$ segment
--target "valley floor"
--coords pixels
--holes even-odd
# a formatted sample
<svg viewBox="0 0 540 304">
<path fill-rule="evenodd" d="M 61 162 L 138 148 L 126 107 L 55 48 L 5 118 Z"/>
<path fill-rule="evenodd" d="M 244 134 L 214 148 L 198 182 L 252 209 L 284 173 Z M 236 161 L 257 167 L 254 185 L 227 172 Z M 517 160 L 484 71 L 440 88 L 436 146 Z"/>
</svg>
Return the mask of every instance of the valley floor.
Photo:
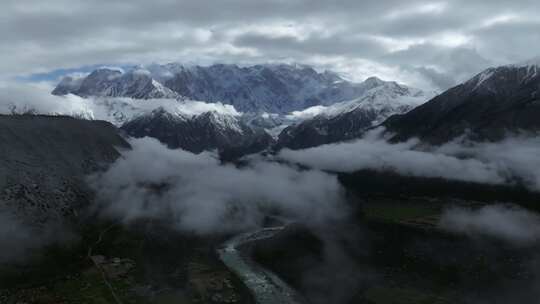
<svg viewBox="0 0 540 304">
<path fill-rule="evenodd" d="M 100 225 L 84 229 L 83 240 L 69 248 L 48 248 L 45 257 L 29 265 L 4 267 L 0 274 L 0 304 L 33 303 L 45 304 L 70 303 L 85 303 L 89 304 L 122 303 L 144 304 L 149 303 L 165 304 L 174 303 L 252 303 L 251 297 L 244 286 L 219 260 L 213 249 L 225 239 L 221 238 L 213 239 L 182 235 L 150 223 L 141 223 L 128 229 L 115 225 Z"/>
<path fill-rule="evenodd" d="M 383 176 L 365 174 L 340 178 L 348 190 L 353 211 L 349 221 L 333 222 L 323 227 L 307 227 L 294 223 L 271 238 L 251 241 L 242 246 L 242 252 L 276 274 L 311 303 L 428 304 L 465 303 L 534 304 L 540 293 L 537 283 L 540 276 L 540 245 L 514 246 L 493 238 L 452 234 L 439 228 L 441 213 L 449 207 L 459 206 L 475 210 L 494 203 L 492 197 L 504 197 L 506 202 L 513 201 L 527 208 L 535 199 L 535 194 L 504 188 L 485 188 L 481 186 Z M 37 303 L 41 304 L 74 303 L 103 304 L 131 303 L 135 304 L 202 303 L 254 303 L 253 297 L 239 279 L 220 260 L 216 251 L 229 237 L 202 237 L 178 233 L 165 228 L 168 224 L 148 221 L 125 226 L 90 221 L 80 227 L 81 239 L 68 246 L 48 248 L 43 258 L 28 265 L 3 265 L 0 271 L 0 304 Z M 368 190 L 358 191 L 354 185 L 365 185 L 371 180 Z M 401 190 L 388 185 L 401 184 Z"/>
<path fill-rule="evenodd" d="M 275 272 L 314 303 L 428 304 L 463 303 L 535 303 L 540 291 L 535 286 L 539 269 L 533 265 L 538 257 L 538 245 L 526 248 L 517 248 L 489 239 L 474 239 L 450 234 L 437 228 L 436 223 L 440 213 L 432 203 L 415 201 L 410 204 L 388 200 L 369 203 L 366 207 L 365 223 L 359 227 L 344 226 L 338 229 L 339 235 L 323 241 L 310 231 L 300 228 L 291 228 L 272 242 L 260 242 L 252 249 L 257 261 Z M 349 236 L 346 231 L 354 231 Z"/>
</svg>

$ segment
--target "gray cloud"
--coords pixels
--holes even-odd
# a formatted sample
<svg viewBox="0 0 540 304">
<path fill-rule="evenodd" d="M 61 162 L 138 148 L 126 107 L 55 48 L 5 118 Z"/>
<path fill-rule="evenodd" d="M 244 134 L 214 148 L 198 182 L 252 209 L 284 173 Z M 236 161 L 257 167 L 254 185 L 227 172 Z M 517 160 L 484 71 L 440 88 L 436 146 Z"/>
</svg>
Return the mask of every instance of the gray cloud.
<svg viewBox="0 0 540 304">
<path fill-rule="evenodd" d="M 202 234 L 211 233 L 223 233 L 258 227 L 261 225 L 266 214 L 280 214 L 308 224 L 320 224 L 328 220 L 340 218 L 346 210 L 343 205 L 342 189 L 335 177 L 318 171 L 300 171 L 288 166 L 262 161 L 255 161 L 246 167 L 238 168 L 231 165 L 223 165 L 209 153 L 194 154 L 181 150 L 170 150 L 154 139 L 146 138 L 130 141 L 134 149 L 127 152 L 106 172 L 90 178 L 90 183 L 96 190 L 100 202 L 99 209 L 103 215 L 127 222 L 143 218 L 158 218 L 171 220 L 178 229 Z"/>
<path fill-rule="evenodd" d="M 422 67 L 418 67 L 416 68 L 410 68 L 414 71 L 418 72 L 433 84 L 437 88 L 449 88 L 453 86 L 458 82 L 453 77 L 453 76 L 446 73 L 440 72 L 432 68 Z M 406 69 L 408 67 L 403 67 Z"/>
<path fill-rule="evenodd" d="M 187 100 L 180 102 L 175 99 L 155 99 L 145 100 L 120 97 L 116 98 L 100 97 L 83 98 L 72 94 L 58 96 L 50 94 L 52 88 L 47 84 L 26 84 L 10 83 L 6 85 L 0 84 L 0 114 L 23 114 L 28 113 L 50 115 L 64 115 L 99 120 L 104 120 L 120 126 L 127 120 L 143 113 L 148 113 L 159 108 L 163 108 L 170 112 L 189 117 L 211 111 L 233 116 L 238 116 L 243 114 L 235 110 L 233 106 L 220 103 L 210 103 Z"/>
<path fill-rule="evenodd" d="M 540 190 L 540 161 L 537 156 L 537 151 L 540 151 L 540 138 L 510 137 L 501 142 L 493 143 L 470 143 L 457 140 L 446 144 L 440 147 L 418 147 L 419 141 L 414 139 L 404 143 L 391 144 L 381 137 L 382 128 L 369 133 L 363 138 L 353 142 L 334 144 L 296 151 L 288 150 L 281 151 L 278 158 L 306 165 L 313 168 L 342 172 L 351 172 L 363 169 L 386 170 L 394 171 L 404 175 L 430 177 L 439 177 L 448 179 L 493 184 L 513 184 L 519 181 L 534 190 Z"/>
<path fill-rule="evenodd" d="M 4 248 L 9 248 L 9 250 L 2 250 L 0 253 L 0 264 L 5 262 L 18 261 L 23 255 L 27 255 L 28 251 L 41 246 L 42 244 L 38 238 L 33 237 L 33 231 L 22 223 L 9 213 L 1 212 L 0 215 L 0 245 Z"/>
<path fill-rule="evenodd" d="M 515 58 L 530 58 L 538 56 L 540 47 L 540 21 L 535 20 L 533 21 L 520 21 L 496 24 L 492 26 L 480 29 L 474 32 L 475 36 L 482 37 L 477 44 L 479 49 L 487 56 L 489 56 L 507 61 L 515 61 Z"/>
<path fill-rule="evenodd" d="M 390 37 L 413 38 L 417 38 L 432 35 L 446 31 L 458 29 L 467 23 L 467 16 L 443 15 L 431 13 L 431 14 L 418 15 L 414 14 L 403 17 L 390 20 L 376 26 L 380 26 L 379 33 Z"/>
<path fill-rule="evenodd" d="M 5 263 L 11 264 L 28 260 L 39 256 L 39 249 L 55 244 L 63 244 L 76 240 L 76 235 L 61 223 L 52 224 L 45 227 L 36 225 L 36 223 L 29 223 L 21 221 L 14 210 L 9 209 L 1 205 L 0 214 L 0 247 L 4 249 L 0 251 L 0 264 Z"/>
<path fill-rule="evenodd" d="M 519 245 L 525 245 L 536 242 L 540 239 L 540 216 L 517 206 L 499 204 L 501 205 L 494 205 L 486 206 L 476 210 L 455 207 L 445 211 L 442 216 L 439 225 L 441 228 L 452 232 L 474 236 L 486 236 L 493 237 Z"/>
<path fill-rule="evenodd" d="M 392 53 L 381 58 L 382 62 L 398 65 L 404 70 L 420 73 L 438 89 L 448 88 L 466 80 L 476 73 L 485 69 L 494 63 L 483 58 L 476 50 L 464 47 L 459 47 L 451 48 L 439 46 L 432 44 L 418 44 L 405 50 Z"/>
<path fill-rule="evenodd" d="M 485 67 L 487 62 L 495 64 L 524 60 L 533 55 L 540 45 L 537 35 L 539 25 L 533 13 L 540 9 L 538 1 L 472 1 L 456 0 L 436 2 L 421 1 L 405 2 L 395 0 L 372 2 L 346 0 L 337 2 L 317 0 L 284 1 L 280 0 L 258 1 L 232 0 L 218 1 L 118 1 L 75 1 L 59 0 L 44 2 L 35 0 L 24 1 L 5 0 L 0 11 L 0 49 L 2 77 L 6 78 L 61 68 L 70 68 L 96 64 L 116 64 L 178 61 L 254 63 L 287 59 L 345 72 L 360 81 L 371 73 L 386 79 L 394 79 L 412 85 L 429 85 L 439 89 L 478 72 Z M 435 45 L 425 51 L 440 54 L 454 54 L 467 50 L 472 54 L 465 59 L 436 60 L 441 56 L 426 55 L 417 49 Z M 435 73 L 425 73 L 432 70 L 444 75 L 445 80 L 438 79 Z"/>
<path fill-rule="evenodd" d="M 270 37 L 266 35 L 250 33 L 238 37 L 234 42 L 236 45 L 250 47 L 263 50 L 274 53 L 275 57 L 281 54 L 288 54 L 307 55 L 314 50 L 320 55 L 337 56 L 358 56 L 373 57 L 386 51 L 383 45 L 379 42 L 372 38 L 362 37 L 352 37 L 348 35 L 351 33 L 338 33 L 327 37 L 313 36 L 301 40 L 297 38 L 289 36 L 275 37 Z"/>
</svg>

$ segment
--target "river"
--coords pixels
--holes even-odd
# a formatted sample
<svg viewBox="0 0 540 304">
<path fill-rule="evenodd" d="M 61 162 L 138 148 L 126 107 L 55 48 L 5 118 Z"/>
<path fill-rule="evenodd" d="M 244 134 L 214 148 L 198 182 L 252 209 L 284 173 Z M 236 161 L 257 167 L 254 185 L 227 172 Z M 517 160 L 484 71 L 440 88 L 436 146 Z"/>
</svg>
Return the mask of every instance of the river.
<svg viewBox="0 0 540 304">
<path fill-rule="evenodd" d="M 243 253 L 240 247 L 251 242 L 269 239 L 273 237 L 283 230 L 286 226 L 273 227 L 265 228 L 251 232 L 240 234 L 225 242 L 222 247 L 217 250 L 220 258 L 230 270 L 238 276 L 241 281 L 245 284 L 252 294 L 257 304 L 274 304 L 278 303 L 287 304 L 305 304 L 306 302 L 301 295 L 271 271 L 258 264 L 248 255 Z"/>
</svg>

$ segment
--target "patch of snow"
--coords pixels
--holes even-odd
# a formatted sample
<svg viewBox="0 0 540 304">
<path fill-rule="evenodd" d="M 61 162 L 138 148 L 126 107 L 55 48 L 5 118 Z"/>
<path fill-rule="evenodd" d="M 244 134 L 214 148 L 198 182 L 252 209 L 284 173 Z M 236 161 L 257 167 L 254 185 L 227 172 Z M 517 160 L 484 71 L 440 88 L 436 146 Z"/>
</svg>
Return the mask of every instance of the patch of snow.
<svg viewBox="0 0 540 304">
<path fill-rule="evenodd" d="M 321 105 L 317 106 L 313 106 L 301 111 L 294 111 L 289 114 L 285 115 L 286 118 L 290 120 L 296 121 L 310 119 L 315 117 L 326 112 L 330 108 L 332 107 L 328 106 L 324 106 Z"/>
<path fill-rule="evenodd" d="M 475 78 L 477 82 L 473 90 L 475 90 L 481 86 L 485 81 L 489 79 L 494 75 L 495 71 L 495 69 L 487 69 L 487 70 L 483 72 L 476 77 Z"/>
<path fill-rule="evenodd" d="M 540 66 L 540 56 L 534 58 L 515 64 L 508 65 L 509 67 L 522 68 L 527 68 L 527 73 L 524 78 L 524 80 L 526 80 L 537 76 L 539 72 Z"/>
<path fill-rule="evenodd" d="M 234 116 L 229 114 L 219 113 L 216 111 L 210 111 L 200 115 L 199 117 L 208 117 L 210 122 L 219 129 L 223 131 L 227 131 L 231 130 L 237 133 L 242 134 L 244 131 L 240 125 L 240 121 Z"/>
<path fill-rule="evenodd" d="M 328 119 L 350 112 L 361 109 L 368 110 L 373 110 L 382 113 L 390 113 L 395 114 L 403 112 L 404 107 L 411 109 L 426 102 L 436 95 L 433 93 L 425 93 L 419 90 L 400 86 L 394 83 L 384 82 L 382 85 L 374 87 L 366 92 L 362 97 L 334 104 L 327 107 L 315 109 L 310 112 L 313 113 L 320 109 L 320 113 L 317 116 Z"/>
</svg>

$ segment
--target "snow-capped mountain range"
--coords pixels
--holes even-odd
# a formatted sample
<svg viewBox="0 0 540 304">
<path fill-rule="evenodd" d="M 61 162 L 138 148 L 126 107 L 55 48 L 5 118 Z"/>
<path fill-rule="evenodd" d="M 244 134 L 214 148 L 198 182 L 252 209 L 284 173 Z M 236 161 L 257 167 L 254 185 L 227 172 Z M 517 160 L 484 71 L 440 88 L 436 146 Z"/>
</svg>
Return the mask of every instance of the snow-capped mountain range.
<svg viewBox="0 0 540 304">
<path fill-rule="evenodd" d="M 230 148 L 236 151 L 247 150 L 254 152 L 268 147 L 297 149 L 356 138 L 368 129 L 380 124 L 396 134 L 394 141 L 417 136 L 432 143 L 445 142 L 468 131 L 483 134 L 482 138 L 497 138 L 507 130 L 540 130 L 537 117 L 540 87 L 540 58 L 526 62 L 487 69 L 469 80 L 439 95 L 372 77 L 361 83 L 352 83 L 331 72 L 318 72 L 309 67 L 300 65 L 260 65 L 249 67 L 240 67 L 235 65 L 187 66 L 177 64 L 141 66 L 124 71 L 113 69 L 99 69 L 83 77 L 67 77 L 54 89 L 55 98 L 68 100 L 80 105 L 63 114 L 110 121 L 134 136 L 154 136 L 172 147 L 180 147 L 192 151 L 211 149 L 226 150 Z M 30 107 L 9 107 L 12 112 L 33 110 Z M 205 101 L 193 101 L 191 95 Z"/>
<path fill-rule="evenodd" d="M 196 152 L 208 149 L 224 149 L 251 146 L 262 147 L 261 142 L 267 147 L 279 138 L 278 147 L 300 148 L 347 139 L 358 135 L 367 128 L 380 123 L 390 115 L 403 113 L 431 98 L 432 94 L 402 85 L 372 77 L 361 83 L 349 82 L 335 73 L 327 71 L 319 72 L 306 65 L 258 65 L 247 67 L 219 64 L 206 67 L 173 64 L 138 66 L 125 71 L 111 68 L 100 68 L 81 78 L 65 77 L 53 91 L 54 95 L 78 96 L 92 101 L 99 110 L 93 110 L 93 116 L 103 117 L 126 130 L 131 136 L 154 136 L 174 148 L 179 147 Z"/>
<path fill-rule="evenodd" d="M 361 97 L 348 101 L 337 103 L 327 107 L 321 106 L 309 108 L 303 111 L 294 112 L 288 117 L 299 117 L 305 120 L 285 128 L 279 135 L 278 147 L 285 147 L 295 149 L 305 148 L 330 143 L 336 142 L 358 137 L 368 128 L 378 125 L 392 115 L 405 113 L 435 96 L 434 92 L 426 92 L 389 81 L 384 81 L 375 77 L 371 77 L 362 84 L 368 88 Z"/>
<path fill-rule="evenodd" d="M 308 108 L 302 111 L 294 111 L 286 117 L 293 119 L 301 119 L 324 118 L 328 119 L 350 112 L 360 109 L 376 109 L 381 112 L 392 112 L 396 113 L 403 112 L 403 109 L 411 109 L 421 104 L 435 95 L 434 91 L 427 93 L 421 90 L 404 86 L 392 81 L 384 81 L 376 77 L 371 77 L 360 84 L 366 88 L 362 95 L 354 99 L 336 103 L 328 106 L 316 106 Z M 375 124 L 382 122 L 386 117 L 382 116 L 379 120 L 372 122 Z"/>
<path fill-rule="evenodd" d="M 237 111 L 253 113 L 274 113 L 284 115 L 294 111 L 301 111 L 312 106 L 328 106 L 335 103 L 357 99 L 374 86 L 381 85 L 375 81 L 368 81 L 361 83 L 350 82 L 330 71 L 318 72 L 311 67 L 303 65 L 272 64 L 243 67 L 235 65 L 218 64 L 210 66 L 188 66 L 172 63 L 163 65 L 136 66 L 124 72 L 116 69 L 106 68 L 97 69 L 87 76 L 79 78 L 73 77 L 65 77 L 53 91 L 55 95 L 73 94 L 84 97 L 92 96 L 109 97 L 127 97 L 139 99 L 166 98 L 183 98 L 214 103 L 218 102 L 233 105 Z"/>
<path fill-rule="evenodd" d="M 164 82 L 165 86 L 182 95 L 195 100 L 204 100 L 210 102 L 220 101 L 224 103 L 233 105 L 238 111 L 259 113 L 264 112 L 271 113 L 284 114 L 318 105 L 330 105 L 334 103 L 353 99 L 363 94 L 366 89 L 364 85 L 347 81 L 335 73 L 327 71 L 321 73 L 308 66 L 302 65 L 257 65 L 249 67 L 239 67 L 235 65 L 216 65 L 208 67 L 194 67 L 188 68 L 182 67 L 177 69 L 174 77 Z"/>
</svg>

